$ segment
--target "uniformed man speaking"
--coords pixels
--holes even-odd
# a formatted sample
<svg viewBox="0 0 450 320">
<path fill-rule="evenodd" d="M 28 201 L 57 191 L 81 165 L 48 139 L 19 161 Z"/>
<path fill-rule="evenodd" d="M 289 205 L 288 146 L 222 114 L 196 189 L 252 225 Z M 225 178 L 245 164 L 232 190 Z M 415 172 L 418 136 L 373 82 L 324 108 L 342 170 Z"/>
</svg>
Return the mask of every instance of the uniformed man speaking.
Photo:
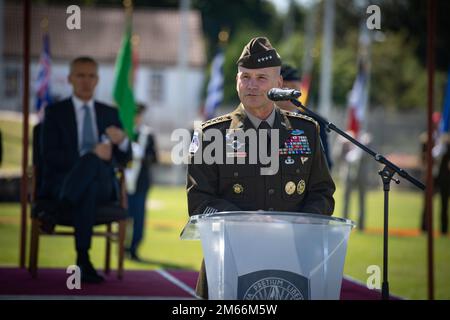
<svg viewBox="0 0 450 320">
<path fill-rule="evenodd" d="M 194 215 L 224 211 L 258 210 L 299 212 L 332 215 L 334 208 L 333 194 L 335 190 L 335 185 L 332 179 L 320 144 L 318 123 L 306 116 L 282 110 L 267 98 L 267 92 L 273 87 L 281 87 L 282 79 L 280 75 L 281 59 L 266 37 L 253 38 L 245 47 L 237 62 L 238 68 L 236 79 L 236 87 L 241 103 L 233 112 L 208 121 L 202 124 L 201 130 L 195 133 L 190 149 L 191 155 L 188 167 L 187 191 L 189 215 Z M 258 154 L 257 159 L 261 159 L 262 153 L 266 153 L 278 162 L 275 171 L 270 174 L 262 174 L 262 169 L 269 164 L 258 161 L 251 161 L 256 149 Z M 212 144 L 218 142 L 223 146 L 223 152 L 214 152 L 217 162 L 205 161 L 194 161 Z M 197 294 L 203 298 L 208 298 L 208 292 L 204 263 L 202 266 L 197 285 Z M 238 132 L 250 132 L 255 131 L 257 135 L 249 135 L 243 140 L 237 140 L 232 137 Z M 209 130 L 222 133 L 221 138 L 207 139 Z M 257 141 L 250 138 L 257 136 Z M 267 133 L 265 137 L 261 132 Z M 253 148 L 256 142 L 257 148 Z"/>
</svg>

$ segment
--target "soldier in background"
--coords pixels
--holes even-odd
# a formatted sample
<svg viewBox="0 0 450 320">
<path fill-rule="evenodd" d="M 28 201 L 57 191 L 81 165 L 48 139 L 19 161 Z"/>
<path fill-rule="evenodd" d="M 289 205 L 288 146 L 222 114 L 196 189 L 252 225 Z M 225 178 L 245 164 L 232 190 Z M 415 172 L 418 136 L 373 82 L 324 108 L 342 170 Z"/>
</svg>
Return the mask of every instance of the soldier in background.
<svg viewBox="0 0 450 320">
<path fill-rule="evenodd" d="M 440 112 L 434 112 L 432 116 L 432 136 L 433 140 L 432 149 L 433 164 L 432 168 L 433 184 L 433 193 L 440 192 L 441 196 L 441 232 L 445 235 L 448 231 L 448 204 L 449 188 L 450 184 L 448 170 L 448 164 L 446 167 L 446 160 L 448 163 L 448 144 L 449 142 L 448 135 L 439 136 L 439 125 L 441 117 Z M 423 132 L 420 136 L 421 148 L 421 167 L 423 168 L 422 175 L 423 182 L 426 178 L 427 159 L 426 155 L 428 140 L 427 132 Z M 421 225 L 421 229 L 424 233 L 428 230 L 427 225 L 425 199 L 425 192 L 424 195 Z"/>
</svg>

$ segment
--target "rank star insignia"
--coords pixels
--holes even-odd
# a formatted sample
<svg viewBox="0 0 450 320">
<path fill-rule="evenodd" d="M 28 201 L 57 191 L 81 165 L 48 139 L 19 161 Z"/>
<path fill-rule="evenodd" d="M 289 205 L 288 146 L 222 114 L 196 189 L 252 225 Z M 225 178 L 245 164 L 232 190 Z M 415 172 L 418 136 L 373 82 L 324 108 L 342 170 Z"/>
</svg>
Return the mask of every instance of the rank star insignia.
<svg viewBox="0 0 450 320">
<path fill-rule="evenodd" d="M 299 195 L 303 194 L 304 190 L 305 192 L 306 184 L 304 180 L 300 180 L 298 184 L 297 185 L 297 192 Z"/>
<path fill-rule="evenodd" d="M 295 192 L 296 186 L 294 182 L 292 181 L 288 181 L 290 182 L 287 182 L 285 186 L 285 190 L 286 194 L 291 195 Z"/>
<path fill-rule="evenodd" d="M 236 194 L 241 194 L 244 190 L 243 186 L 240 184 L 234 184 L 233 187 L 233 192 Z"/>
</svg>

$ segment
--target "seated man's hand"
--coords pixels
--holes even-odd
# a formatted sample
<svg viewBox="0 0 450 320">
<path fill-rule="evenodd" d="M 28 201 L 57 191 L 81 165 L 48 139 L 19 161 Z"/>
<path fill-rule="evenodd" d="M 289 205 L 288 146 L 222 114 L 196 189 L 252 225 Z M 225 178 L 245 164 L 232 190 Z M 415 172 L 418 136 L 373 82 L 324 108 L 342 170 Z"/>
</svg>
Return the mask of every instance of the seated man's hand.
<svg viewBox="0 0 450 320">
<path fill-rule="evenodd" d="M 124 131 L 119 128 L 114 126 L 110 126 L 106 129 L 106 133 L 113 144 L 118 145 L 122 143 L 125 138 L 126 137 Z"/>
<path fill-rule="evenodd" d="M 112 154 L 112 145 L 109 143 L 100 143 L 98 144 L 97 144 L 94 150 L 94 153 L 101 159 L 105 161 L 107 161 L 111 160 Z"/>
</svg>

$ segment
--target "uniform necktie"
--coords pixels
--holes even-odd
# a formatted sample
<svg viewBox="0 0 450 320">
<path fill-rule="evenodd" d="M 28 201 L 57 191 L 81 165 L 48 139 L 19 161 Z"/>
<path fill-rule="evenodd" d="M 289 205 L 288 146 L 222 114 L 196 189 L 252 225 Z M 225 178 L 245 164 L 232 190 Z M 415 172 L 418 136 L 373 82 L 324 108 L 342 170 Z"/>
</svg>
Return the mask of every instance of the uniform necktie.
<svg viewBox="0 0 450 320">
<path fill-rule="evenodd" d="M 258 130 L 262 129 L 266 129 L 267 131 L 267 133 L 270 139 L 270 133 L 271 127 L 267 121 L 261 121 L 260 126 L 259 124 Z"/>
<path fill-rule="evenodd" d="M 272 153 L 270 151 L 271 144 L 270 133 L 271 127 L 267 121 L 261 121 L 260 125 L 258 126 L 258 130 L 265 129 L 267 130 L 267 150 L 268 154 Z"/>
<path fill-rule="evenodd" d="M 83 108 L 84 112 L 83 126 L 82 133 L 81 154 L 91 151 L 94 147 L 96 143 L 96 140 L 92 123 L 92 118 L 91 113 L 88 106 L 84 104 Z"/>
</svg>

